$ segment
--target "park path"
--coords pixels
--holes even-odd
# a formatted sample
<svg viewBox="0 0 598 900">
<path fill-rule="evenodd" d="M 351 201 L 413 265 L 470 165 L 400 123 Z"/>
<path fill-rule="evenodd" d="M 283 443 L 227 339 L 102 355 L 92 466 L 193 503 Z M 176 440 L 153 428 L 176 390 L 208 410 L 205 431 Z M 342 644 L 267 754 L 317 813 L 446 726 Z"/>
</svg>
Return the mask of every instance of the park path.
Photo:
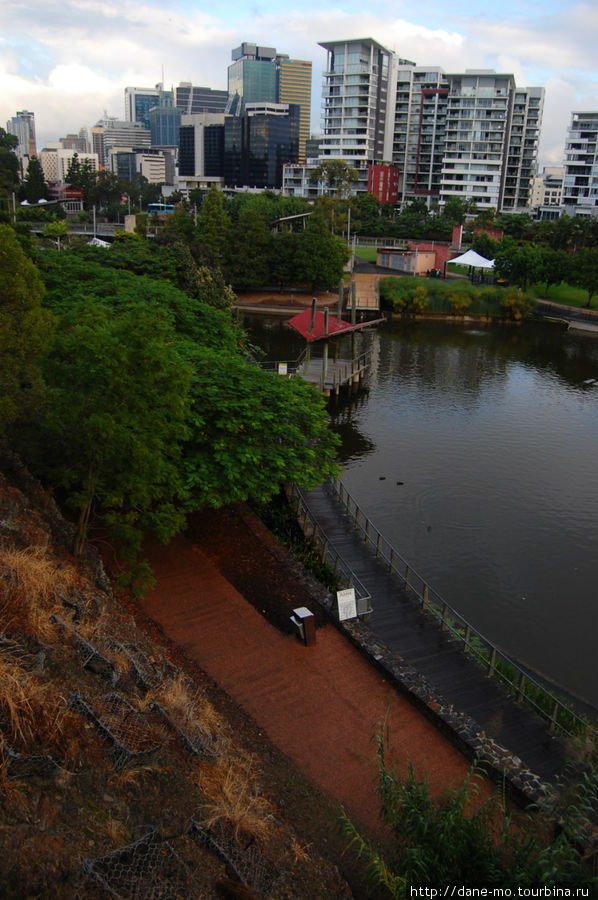
<svg viewBox="0 0 598 900">
<path fill-rule="evenodd" d="M 145 613 L 255 720 L 273 743 L 299 766 L 310 778 L 344 805 L 354 819 L 371 829 L 379 829 L 375 746 L 371 739 L 377 725 L 389 710 L 389 762 L 403 771 L 411 760 L 417 775 L 428 778 L 432 792 L 438 794 L 448 785 L 461 782 L 469 768 L 468 760 L 386 680 L 332 624 L 319 628 L 315 646 L 308 647 L 273 626 L 232 586 L 209 559 L 185 537 L 179 536 L 167 546 L 153 544 L 145 548 L 157 582 L 140 602 Z M 482 795 L 491 791 L 490 783 L 484 783 Z"/>
</svg>

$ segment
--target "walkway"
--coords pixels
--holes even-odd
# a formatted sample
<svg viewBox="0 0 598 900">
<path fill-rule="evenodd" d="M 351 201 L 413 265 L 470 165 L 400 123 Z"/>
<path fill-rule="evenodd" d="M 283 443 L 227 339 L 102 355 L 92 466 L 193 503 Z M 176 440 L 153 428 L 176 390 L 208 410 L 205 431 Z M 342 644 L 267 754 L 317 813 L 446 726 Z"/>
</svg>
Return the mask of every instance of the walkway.
<svg viewBox="0 0 598 900">
<path fill-rule="evenodd" d="M 156 544 L 146 548 L 157 583 L 141 602 L 144 611 L 213 679 L 252 716 L 271 741 L 321 787 L 343 804 L 355 819 L 373 829 L 380 829 L 375 781 L 376 761 L 372 735 L 389 708 L 389 762 L 402 771 L 410 760 L 419 776 L 427 775 L 433 793 L 462 780 L 470 764 L 448 740 L 381 676 L 332 624 L 318 629 L 316 645 L 309 648 L 270 625 L 187 539 L 178 536 L 168 547 Z M 487 781 L 482 787 L 483 797 L 492 789 Z"/>
<path fill-rule="evenodd" d="M 438 694 L 456 709 L 471 716 L 485 731 L 487 735 L 520 758 L 530 770 L 544 779 L 550 780 L 563 771 L 566 761 L 566 744 L 564 740 L 551 734 L 545 721 L 525 705 L 516 703 L 512 695 L 495 679 L 487 678 L 480 666 L 464 653 L 456 642 L 449 639 L 434 619 L 424 615 L 404 590 L 397 576 L 389 574 L 387 568 L 365 544 L 332 494 L 323 485 L 304 496 L 313 515 L 328 539 L 370 593 L 373 610 L 368 625 L 378 639 L 425 677 Z"/>
</svg>

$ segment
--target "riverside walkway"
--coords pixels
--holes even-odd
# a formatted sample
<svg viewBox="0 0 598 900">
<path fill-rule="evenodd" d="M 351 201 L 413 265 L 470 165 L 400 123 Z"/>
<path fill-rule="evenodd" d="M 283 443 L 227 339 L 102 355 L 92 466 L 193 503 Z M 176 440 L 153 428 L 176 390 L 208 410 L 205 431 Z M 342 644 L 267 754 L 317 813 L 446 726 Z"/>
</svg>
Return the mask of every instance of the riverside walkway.
<svg viewBox="0 0 598 900">
<path fill-rule="evenodd" d="M 367 544 L 330 489 L 323 485 L 310 492 L 301 492 L 301 496 L 328 543 L 350 568 L 371 596 L 372 611 L 367 625 L 377 639 L 423 676 L 435 692 L 456 710 L 468 715 L 483 729 L 487 736 L 521 759 L 528 768 L 543 780 L 552 781 L 563 772 L 568 761 L 566 739 L 550 731 L 548 723 L 527 705 L 516 701 L 515 696 L 495 678 L 488 677 L 481 665 L 464 652 L 462 643 L 453 639 L 436 619 L 424 613 L 400 580 Z"/>
</svg>

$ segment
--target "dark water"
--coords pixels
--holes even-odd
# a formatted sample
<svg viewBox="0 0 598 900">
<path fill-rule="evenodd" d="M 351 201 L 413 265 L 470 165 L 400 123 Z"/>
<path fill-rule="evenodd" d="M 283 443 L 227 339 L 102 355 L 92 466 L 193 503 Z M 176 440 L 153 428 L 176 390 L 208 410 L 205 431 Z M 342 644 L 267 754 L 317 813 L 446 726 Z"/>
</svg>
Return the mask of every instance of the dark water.
<svg viewBox="0 0 598 900">
<path fill-rule="evenodd" d="M 598 705 L 598 681 L 595 664 L 598 622 L 598 337 L 568 334 L 554 325 L 531 325 L 520 328 L 424 323 L 411 326 L 387 325 L 360 334 L 360 347 L 370 346 L 375 360 L 367 391 L 330 407 L 332 425 L 342 437 L 343 483 L 377 527 L 429 584 L 467 619 L 511 655 L 576 694 Z M 245 320 L 255 342 L 266 349 L 270 358 L 293 359 L 303 344 L 281 323 Z"/>
</svg>

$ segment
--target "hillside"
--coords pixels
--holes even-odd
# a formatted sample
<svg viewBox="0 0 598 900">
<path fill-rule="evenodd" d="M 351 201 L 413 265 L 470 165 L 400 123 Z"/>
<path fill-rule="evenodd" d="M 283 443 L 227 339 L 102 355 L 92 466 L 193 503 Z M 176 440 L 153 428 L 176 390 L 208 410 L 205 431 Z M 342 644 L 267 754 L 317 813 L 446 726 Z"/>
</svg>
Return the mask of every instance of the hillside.
<svg viewBox="0 0 598 900">
<path fill-rule="evenodd" d="M 342 857 L 333 834 L 335 814 L 327 800 L 260 736 L 253 722 L 155 631 L 150 635 L 115 598 L 100 561 L 92 549 L 76 564 L 69 552 L 73 533 L 50 498 L 40 491 L 14 458 L 0 453 L 0 879 L 6 897 L 174 897 L 261 896 L 325 898 L 352 896 L 334 863 Z M 322 858 L 316 849 L 327 833 L 334 862 Z M 291 819 L 296 810 L 298 831 Z"/>
</svg>

